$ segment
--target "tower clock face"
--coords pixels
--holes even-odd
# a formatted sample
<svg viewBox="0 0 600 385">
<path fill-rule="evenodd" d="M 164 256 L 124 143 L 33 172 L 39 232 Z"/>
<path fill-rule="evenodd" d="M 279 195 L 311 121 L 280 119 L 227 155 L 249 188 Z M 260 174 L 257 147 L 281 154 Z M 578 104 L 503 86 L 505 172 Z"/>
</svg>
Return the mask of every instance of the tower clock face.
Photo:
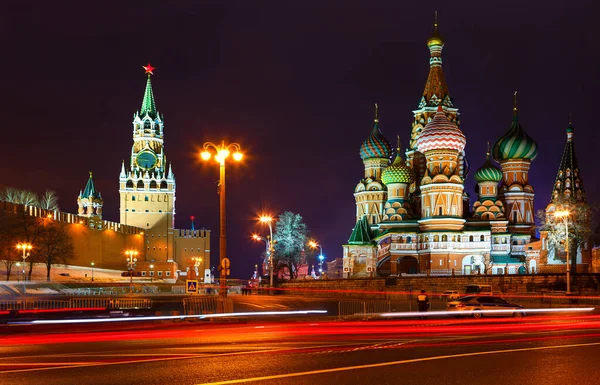
<svg viewBox="0 0 600 385">
<path fill-rule="evenodd" d="M 154 167 L 157 163 L 157 158 L 155 154 L 149 151 L 143 151 L 137 155 L 136 161 L 138 166 L 143 169 L 150 169 Z"/>
</svg>

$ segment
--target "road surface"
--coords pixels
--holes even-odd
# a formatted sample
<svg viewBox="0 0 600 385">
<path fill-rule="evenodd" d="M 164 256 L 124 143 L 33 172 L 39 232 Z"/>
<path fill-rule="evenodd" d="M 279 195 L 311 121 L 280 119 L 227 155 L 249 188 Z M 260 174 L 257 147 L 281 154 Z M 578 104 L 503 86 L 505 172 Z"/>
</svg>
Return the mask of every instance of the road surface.
<svg viewBox="0 0 600 385">
<path fill-rule="evenodd" d="M 212 321 L 83 325 L 28 326 L 24 327 L 4 326 L 0 332 L 0 384 L 228 384 L 239 383 L 262 384 L 514 384 L 596 384 L 600 375 L 600 314 L 532 316 L 521 319 L 454 319 L 357 321 L 314 321 L 300 317 L 293 321 L 281 321 L 276 318 L 222 322 Z"/>
</svg>

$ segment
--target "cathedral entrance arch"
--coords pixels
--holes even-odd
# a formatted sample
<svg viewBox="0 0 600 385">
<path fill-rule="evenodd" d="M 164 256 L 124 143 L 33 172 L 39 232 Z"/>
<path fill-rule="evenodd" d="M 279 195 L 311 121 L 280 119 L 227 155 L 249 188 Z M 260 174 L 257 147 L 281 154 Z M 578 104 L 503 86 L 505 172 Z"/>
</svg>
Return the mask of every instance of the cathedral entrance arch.
<svg viewBox="0 0 600 385">
<path fill-rule="evenodd" d="M 529 273 L 532 274 L 536 274 L 537 272 L 537 263 L 535 259 L 531 259 L 529 262 Z"/>
<path fill-rule="evenodd" d="M 479 274 L 484 274 L 485 270 L 484 257 L 480 255 L 468 255 L 463 258 L 462 263 L 462 272 L 464 275 Z"/>
<path fill-rule="evenodd" d="M 416 274 L 420 272 L 418 260 L 414 257 L 410 256 L 404 256 L 406 257 L 399 258 L 397 262 L 398 266 L 398 273 L 407 274 Z"/>
<path fill-rule="evenodd" d="M 387 277 L 391 275 L 391 264 L 390 257 L 388 256 L 379 262 L 377 266 L 377 275 L 383 277 Z"/>
</svg>

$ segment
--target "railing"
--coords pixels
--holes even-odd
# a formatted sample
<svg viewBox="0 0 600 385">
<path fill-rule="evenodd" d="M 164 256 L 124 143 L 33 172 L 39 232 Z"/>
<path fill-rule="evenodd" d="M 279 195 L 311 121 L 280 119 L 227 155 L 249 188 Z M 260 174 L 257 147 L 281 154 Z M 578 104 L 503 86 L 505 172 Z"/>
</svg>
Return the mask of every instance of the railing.
<svg viewBox="0 0 600 385">
<path fill-rule="evenodd" d="M 33 300 L 29 299 L 21 300 L 0 300 L 0 311 L 38 310 L 77 309 L 92 309 L 96 308 L 111 309 L 151 309 L 153 303 L 152 299 L 138 298 L 102 297 L 92 298 L 94 297 L 85 297 L 81 298 L 72 298 L 69 300 Z"/>
<path fill-rule="evenodd" d="M 231 313 L 233 312 L 233 303 L 231 299 L 226 299 L 216 296 L 197 296 L 183 299 L 184 314 L 189 315 L 203 315 L 208 314 Z"/>
<path fill-rule="evenodd" d="M 369 301 L 340 301 L 338 304 L 338 313 L 339 319 L 356 317 L 363 318 L 391 311 L 391 302 L 388 300 L 371 300 Z"/>
</svg>

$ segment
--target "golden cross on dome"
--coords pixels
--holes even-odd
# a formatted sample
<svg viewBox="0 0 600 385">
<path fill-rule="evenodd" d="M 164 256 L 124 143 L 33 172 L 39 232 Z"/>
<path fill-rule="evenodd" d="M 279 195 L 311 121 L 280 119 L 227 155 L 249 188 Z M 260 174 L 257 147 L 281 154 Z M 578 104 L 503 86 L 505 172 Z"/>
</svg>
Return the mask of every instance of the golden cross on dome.
<svg viewBox="0 0 600 385">
<path fill-rule="evenodd" d="M 145 74 L 148 74 L 153 75 L 153 70 L 157 69 L 155 68 L 157 67 L 152 67 L 150 63 L 147 64 L 149 65 L 143 67 L 145 70 Z"/>
</svg>

